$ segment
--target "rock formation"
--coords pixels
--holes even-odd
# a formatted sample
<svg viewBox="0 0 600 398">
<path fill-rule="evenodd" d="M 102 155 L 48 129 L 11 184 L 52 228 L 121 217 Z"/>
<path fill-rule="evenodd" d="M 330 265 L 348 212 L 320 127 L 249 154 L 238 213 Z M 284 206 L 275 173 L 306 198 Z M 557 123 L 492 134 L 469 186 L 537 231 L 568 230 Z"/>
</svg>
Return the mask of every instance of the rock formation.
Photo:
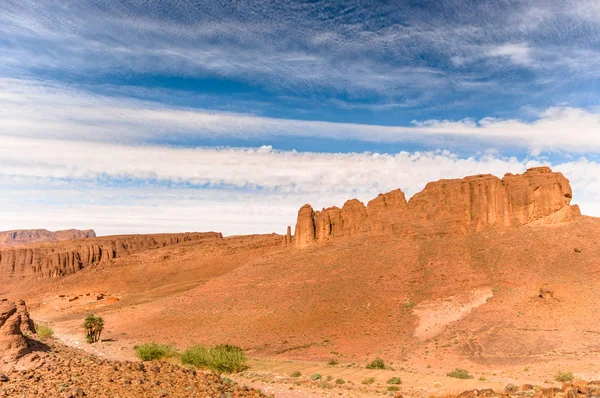
<svg viewBox="0 0 600 398">
<path fill-rule="evenodd" d="M 547 166 L 527 170 L 523 175 L 506 174 L 502 180 L 492 175 L 479 175 L 458 179 L 442 180 L 430 183 L 407 202 L 403 192 L 399 189 L 380 195 L 366 205 L 355 199 L 347 201 L 341 209 L 334 207 L 315 212 L 310 205 L 305 205 L 299 210 L 293 244 L 300 248 L 336 237 L 365 234 L 398 236 L 419 234 L 428 235 L 465 234 L 486 229 L 511 227 L 528 224 L 553 224 L 570 220 L 580 215 L 579 207 L 570 205 L 572 194 L 569 182 L 561 173 L 554 173 Z"/>
<path fill-rule="evenodd" d="M 24 300 L 20 300 L 16 302 L 17 313 L 21 316 L 20 330 L 24 333 L 36 334 L 34 323 L 30 317 L 28 309 L 26 304 Z"/>
<path fill-rule="evenodd" d="M 9 302 L 3 299 L 0 303 L 0 361 L 7 363 L 15 361 L 30 352 L 27 342 L 21 331 L 21 317 L 14 303 Z"/>
<path fill-rule="evenodd" d="M 33 230 L 18 230 L 4 231 L 0 232 L 0 247 L 5 246 L 18 246 L 32 243 L 53 242 L 86 238 L 91 238 L 96 237 L 95 231 L 91 229 L 85 230 L 70 229 L 52 232 L 44 229 L 37 229 Z"/>
<path fill-rule="evenodd" d="M 130 235 L 98 238 L 74 242 L 64 242 L 16 248 L 6 248 L 0 249 L 0 277 L 9 277 L 32 276 L 39 278 L 57 277 L 71 274 L 86 267 L 105 262 L 149 249 L 163 247 L 191 241 L 198 241 L 206 239 L 222 239 L 222 233 L 208 232 L 202 233 L 164 234 L 154 235 Z"/>
</svg>

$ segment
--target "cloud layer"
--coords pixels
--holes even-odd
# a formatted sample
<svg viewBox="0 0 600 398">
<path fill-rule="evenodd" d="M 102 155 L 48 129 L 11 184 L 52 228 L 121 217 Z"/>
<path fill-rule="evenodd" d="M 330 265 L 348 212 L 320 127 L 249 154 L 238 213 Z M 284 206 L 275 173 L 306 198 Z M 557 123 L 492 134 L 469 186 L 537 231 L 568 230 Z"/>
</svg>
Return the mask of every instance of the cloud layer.
<svg viewBox="0 0 600 398">
<path fill-rule="evenodd" d="M 366 202 L 381 192 L 401 188 L 410 196 L 424 187 L 427 182 L 443 178 L 459 178 L 471 174 L 490 173 L 500 176 L 507 172 L 520 173 L 527 168 L 543 164 L 550 164 L 571 179 L 575 194 L 574 199 L 586 214 L 600 215 L 600 164 L 583 158 L 553 165 L 541 158 L 518 159 L 501 157 L 496 151 L 466 158 L 444 151 L 388 154 L 366 153 L 350 153 L 342 154 L 278 151 L 268 148 L 173 148 L 158 146 L 137 146 L 102 143 L 12 138 L 4 138 L 0 153 L 0 188 L 4 194 L 0 202 L 0 223 L 5 229 L 43 227 L 54 229 L 70 227 L 95 227 L 100 234 L 193 230 L 218 230 L 228 234 L 280 232 L 294 223 L 297 209 L 307 201 L 317 208 L 343 204 L 345 200 L 355 197 Z"/>
</svg>

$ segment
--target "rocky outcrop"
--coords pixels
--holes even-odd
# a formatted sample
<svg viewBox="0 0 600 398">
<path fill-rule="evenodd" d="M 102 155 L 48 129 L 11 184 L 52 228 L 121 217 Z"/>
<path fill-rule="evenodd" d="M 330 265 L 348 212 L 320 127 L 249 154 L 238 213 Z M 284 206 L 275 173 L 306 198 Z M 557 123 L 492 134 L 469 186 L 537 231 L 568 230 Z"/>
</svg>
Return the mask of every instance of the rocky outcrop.
<svg viewBox="0 0 600 398">
<path fill-rule="evenodd" d="M 26 304 L 24 300 L 20 300 L 16 302 L 17 313 L 21 316 L 20 330 L 24 333 L 36 334 L 34 323 L 30 317 L 28 309 Z"/>
<path fill-rule="evenodd" d="M 132 235 L 105 237 L 73 242 L 63 242 L 16 248 L 6 248 L 0 249 L 0 277 L 18 277 L 29 276 L 39 278 L 45 278 L 58 277 L 74 273 L 86 267 L 106 262 L 150 249 L 174 245 L 179 243 L 212 239 L 222 239 L 222 233 L 208 232 L 202 233 L 164 234 L 152 235 Z"/>
<path fill-rule="evenodd" d="M 17 310 L 15 304 L 3 299 L 0 303 L 0 361 L 7 363 L 15 361 L 30 352 L 27 342 L 20 329 L 21 323 L 21 317 Z"/>
<path fill-rule="evenodd" d="M 78 239 L 96 237 L 95 231 L 91 229 L 85 230 L 70 229 L 52 232 L 44 229 L 36 229 L 34 230 L 18 230 L 4 231 L 0 232 L 0 247 L 5 246 L 19 246 L 32 243 L 55 242 Z"/>
<path fill-rule="evenodd" d="M 570 220 L 580 215 L 579 207 L 570 205 L 572 194 L 569 182 L 561 173 L 554 173 L 547 166 L 527 170 L 523 175 L 506 174 L 502 180 L 492 175 L 479 175 L 458 179 L 441 180 L 427 184 L 425 188 L 407 201 L 403 192 L 399 189 L 380 195 L 366 205 L 355 199 L 347 201 L 341 209 L 334 207 L 315 212 L 309 204 L 300 209 L 293 242 L 295 246 L 300 248 L 337 237 L 363 234 L 404 236 L 417 234 L 424 235 L 464 234 L 487 229 L 505 228 L 528 224 L 554 224 Z"/>
</svg>

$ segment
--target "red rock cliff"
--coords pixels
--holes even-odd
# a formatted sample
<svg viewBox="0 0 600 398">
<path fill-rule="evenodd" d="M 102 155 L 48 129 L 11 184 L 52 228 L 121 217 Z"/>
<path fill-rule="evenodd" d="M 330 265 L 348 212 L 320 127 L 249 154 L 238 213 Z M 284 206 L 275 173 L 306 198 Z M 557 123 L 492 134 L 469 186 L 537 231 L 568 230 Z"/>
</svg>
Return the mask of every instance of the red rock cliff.
<svg viewBox="0 0 600 398">
<path fill-rule="evenodd" d="M 570 205 L 572 194 L 569 182 L 561 173 L 554 173 L 547 166 L 527 170 L 523 175 L 506 174 L 502 180 L 492 175 L 479 175 L 458 179 L 442 180 L 430 183 L 407 202 L 402 190 L 395 190 L 372 199 L 366 207 L 358 200 L 347 201 L 341 209 L 334 207 L 315 212 L 308 204 L 300 209 L 293 243 L 297 247 L 303 247 L 337 237 L 363 234 L 376 235 L 450 234 L 457 233 L 464 234 L 491 228 L 504 228 L 532 223 L 547 224 L 567 221 L 581 214 L 578 207 Z"/>
<path fill-rule="evenodd" d="M 32 276 L 38 278 L 58 277 L 70 274 L 89 266 L 134 254 L 145 250 L 173 245 L 185 242 L 209 239 L 222 239 L 222 233 L 208 232 L 201 233 L 162 234 L 154 235 L 131 235 L 102 237 L 93 239 L 68 242 L 52 243 L 21 247 L 12 247 L 0 249 L 0 277 L 9 277 Z"/>
<path fill-rule="evenodd" d="M 53 242 L 86 238 L 91 238 L 96 237 L 95 231 L 91 229 L 87 230 L 83 230 L 71 229 L 52 232 L 44 229 L 36 229 L 34 230 L 20 230 L 4 231 L 0 232 L 0 247 L 5 246 L 19 246 L 32 243 Z"/>
</svg>

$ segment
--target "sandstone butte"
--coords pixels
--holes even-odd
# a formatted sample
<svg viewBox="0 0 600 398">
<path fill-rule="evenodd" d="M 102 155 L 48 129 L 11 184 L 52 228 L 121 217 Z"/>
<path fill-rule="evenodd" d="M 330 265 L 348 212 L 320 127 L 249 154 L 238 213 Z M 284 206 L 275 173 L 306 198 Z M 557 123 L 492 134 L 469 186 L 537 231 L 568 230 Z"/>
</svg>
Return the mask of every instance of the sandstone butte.
<svg viewBox="0 0 600 398">
<path fill-rule="evenodd" d="M 70 242 L 50 243 L 17 247 L 0 248 L 0 275 L 12 277 L 32 276 L 38 278 L 50 278 L 68 275 L 90 266 L 106 262 L 150 249 L 174 245 L 185 242 L 198 241 L 208 239 L 223 239 L 222 234 L 214 232 L 194 233 L 114 236 L 75 240 Z"/>
<path fill-rule="evenodd" d="M 86 238 L 92 238 L 97 236 L 93 229 L 83 230 L 71 229 L 52 232 L 45 229 L 35 229 L 33 230 L 20 230 L 0 231 L 0 247 L 7 246 L 18 246 L 32 243 L 53 242 Z"/>
<path fill-rule="evenodd" d="M 348 200 L 341 209 L 335 206 L 316 211 L 308 204 L 300 208 L 293 238 L 289 226 L 283 244 L 301 248 L 332 239 L 363 234 L 373 236 L 383 235 L 402 236 L 465 234 L 488 229 L 500 229 L 529 224 L 554 224 L 571 220 L 581 215 L 577 205 L 570 205 L 572 194 L 569 182 L 561 173 L 553 172 L 547 167 L 530 168 L 523 174 L 507 174 L 501 179 L 490 174 L 470 176 L 462 179 L 447 179 L 429 183 L 408 201 L 400 189 L 379 195 L 366 205 L 355 199 Z"/>
</svg>

